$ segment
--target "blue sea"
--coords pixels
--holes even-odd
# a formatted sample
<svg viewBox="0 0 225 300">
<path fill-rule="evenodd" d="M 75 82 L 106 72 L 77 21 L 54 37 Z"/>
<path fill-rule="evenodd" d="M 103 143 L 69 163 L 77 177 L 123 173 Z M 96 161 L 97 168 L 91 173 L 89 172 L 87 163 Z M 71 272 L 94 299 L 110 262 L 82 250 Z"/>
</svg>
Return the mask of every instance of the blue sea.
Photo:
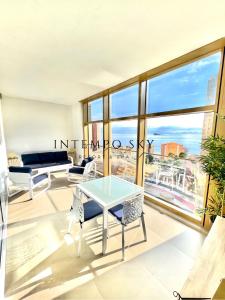
<svg viewBox="0 0 225 300">
<path fill-rule="evenodd" d="M 150 142 L 153 140 L 152 144 L 154 149 L 154 153 L 159 154 L 161 153 L 161 144 L 171 142 L 175 142 L 181 144 L 185 147 L 188 154 L 199 155 L 201 151 L 202 133 L 202 128 L 186 128 L 174 127 L 169 127 L 148 128 L 147 133 L 147 138 Z M 125 127 L 114 127 L 112 130 L 112 140 L 120 140 L 122 147 L 131 146 L 129 142 L 132 139 L 135 146 L 137 142 L 136 139 L 136 128 L 130 127 L 129 128 Z M 119 143 L 115 143 L 116 146 Z"/>
</svg>

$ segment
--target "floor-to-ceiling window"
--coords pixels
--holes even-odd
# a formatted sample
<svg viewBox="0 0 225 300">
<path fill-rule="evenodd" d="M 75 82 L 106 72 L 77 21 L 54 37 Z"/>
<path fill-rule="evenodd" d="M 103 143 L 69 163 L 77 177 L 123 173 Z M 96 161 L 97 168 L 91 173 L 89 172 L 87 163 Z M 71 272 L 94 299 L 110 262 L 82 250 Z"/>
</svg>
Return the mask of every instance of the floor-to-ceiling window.
<svg viewBox="0 0 225 300">
<path fill-rule="evenodd" d="M 192 61 L 188 60 L 175 64 L 168 68 L 158 72 L 147 72 L 128 84 L 121 84 L 118 89 L 114 88 L 104 91 L 101 98 L 85 101 L 88 114 L 89 155 L 102 154 L 105 135 L 108 139 L 107 144 L 109 145 L 105 159 L 96 160 L 99 170 L 104 170 L 105 175 L 112 174 L 139 184 L 143 184 L 145 192 L 147 198 L 157 203 L 169 206 L 197 219 L 201 219 L 195 213 L 197 207 L 204 207 L 207 193 L 208 179 L 201 170 L 200 157 L 202 153 L 201 144 L 204 139 L 210 135 L 215 133 L 216 121 L 218 114 L 222 64 L 222 51 L 218 47 L 218 50 L 201 57 L 195 56 Z M 99 141 L 98 147 L 94 144 Z"/>
<path fill-rule="evenodd" d="M 219 52 L 214 54 L 200 59 L 196 61 L 148 80 L 147 85 L 147 113 L 151 116 L 147 119 L 145 171 L 144 189 L 147 194 L 160 200 L 164 201 L 189 213 L 194 213 L 197 207 L 203 207 L 206 182 L 206 176 L 202 173 L 199 159 L 202 152 L 201 145 L 202 141 L 208 136 L 212 134 L 213 120 L 215 107 L 218 76 L 220 65 L 221 53 Z M 186 110 L 184 115 L 180 110 Z"/>
<path fill-rule="evenodd" d="M 136 176 L 136 167 L 137 145 L 137 131 L 138 99 L 138 86 L 137 84 L 124 89 L 110 95 L 110 131 L 110 156 L 111 174 L 119 176 L 124 178 L 132 182 L 135 182 Z"/>
</svg>

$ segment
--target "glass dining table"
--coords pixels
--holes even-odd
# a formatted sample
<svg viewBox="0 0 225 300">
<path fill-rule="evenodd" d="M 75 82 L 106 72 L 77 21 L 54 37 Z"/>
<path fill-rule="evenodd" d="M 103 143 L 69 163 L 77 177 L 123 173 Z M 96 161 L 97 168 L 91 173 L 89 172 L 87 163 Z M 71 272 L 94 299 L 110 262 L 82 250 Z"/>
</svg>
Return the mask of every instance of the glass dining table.
<svg viewBox="0 0 225 300">
<path fill-rule="evenodd" d="M 144 193 L 144 188 L 135 184 L 113 175 L 96 179 L 87 181 L 77 185 L 76 190 L 77 195 L 80 196 L 82 193 L 94 200 L 102 207 L 103 211 L 103 237 L 102 250 L 103 254 L 105 254 L 107 246 L 108 222 L 108 210 L 116 205 L 121 204 L 126 200 L 132 199 L 136 196 Z"/>
</svg>

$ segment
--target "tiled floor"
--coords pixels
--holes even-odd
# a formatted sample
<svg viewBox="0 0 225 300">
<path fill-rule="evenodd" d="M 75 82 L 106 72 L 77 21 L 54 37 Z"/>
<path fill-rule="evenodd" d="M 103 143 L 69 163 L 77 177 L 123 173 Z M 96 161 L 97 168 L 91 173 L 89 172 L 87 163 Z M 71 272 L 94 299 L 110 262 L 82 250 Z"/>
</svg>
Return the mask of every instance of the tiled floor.
<svg viewBox="0 0 225 300">
<path fill-rule="evenodd" d="M 172 294 L 172 290 L 180 290 L 204 239 L 201 234 L 145 205 L 145 213 L 148 241 L 143 243 L 143 234 L 138 222 L 127 228 L 126 237 L 126 261 L 121 263 L 121 240 L 120 227 L 110 218 L 110 236 L 108 241 L 107 254 L 102 257 L 101 250 L 101 217 L 86 224 L 82 245 L 81 258 L 76 257 L 78 225 L 74 225 L 72 235 L 66 235 L 68 222 L 67 212 L 71 205 L 73 184 L 69 184 L 61 172 L 53 175 L 53 182 L 50 190 L 31 201 L 26 201 L 29 195 L 25 193 L 11 200 L 9 206 L 9 216 L 6 271 L 6 285 L 5 290 L 7 299 L 111 299 L 119 300 L 124 299 L 145 299 L 158 300 L 175 299 Z"/>
</svg>

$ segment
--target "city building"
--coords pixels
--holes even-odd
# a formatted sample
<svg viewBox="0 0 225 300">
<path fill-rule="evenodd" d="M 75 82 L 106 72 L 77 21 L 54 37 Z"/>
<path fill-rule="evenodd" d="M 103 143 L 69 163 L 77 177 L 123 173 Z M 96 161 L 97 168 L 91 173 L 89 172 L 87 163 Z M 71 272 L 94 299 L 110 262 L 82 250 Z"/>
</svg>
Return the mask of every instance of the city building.
<svg viewBox="0 0 225 300">
<path fill-rule="evenodd" d="M 169 143 L 161 144 L 161 155 L 164 157 L 168 157 L 170 154 L 178 156 L 182 153 L 186 153 L 186 150 L 183 145 L 175 143 L 176 142 L 171 142 Z"/>
</svg>

